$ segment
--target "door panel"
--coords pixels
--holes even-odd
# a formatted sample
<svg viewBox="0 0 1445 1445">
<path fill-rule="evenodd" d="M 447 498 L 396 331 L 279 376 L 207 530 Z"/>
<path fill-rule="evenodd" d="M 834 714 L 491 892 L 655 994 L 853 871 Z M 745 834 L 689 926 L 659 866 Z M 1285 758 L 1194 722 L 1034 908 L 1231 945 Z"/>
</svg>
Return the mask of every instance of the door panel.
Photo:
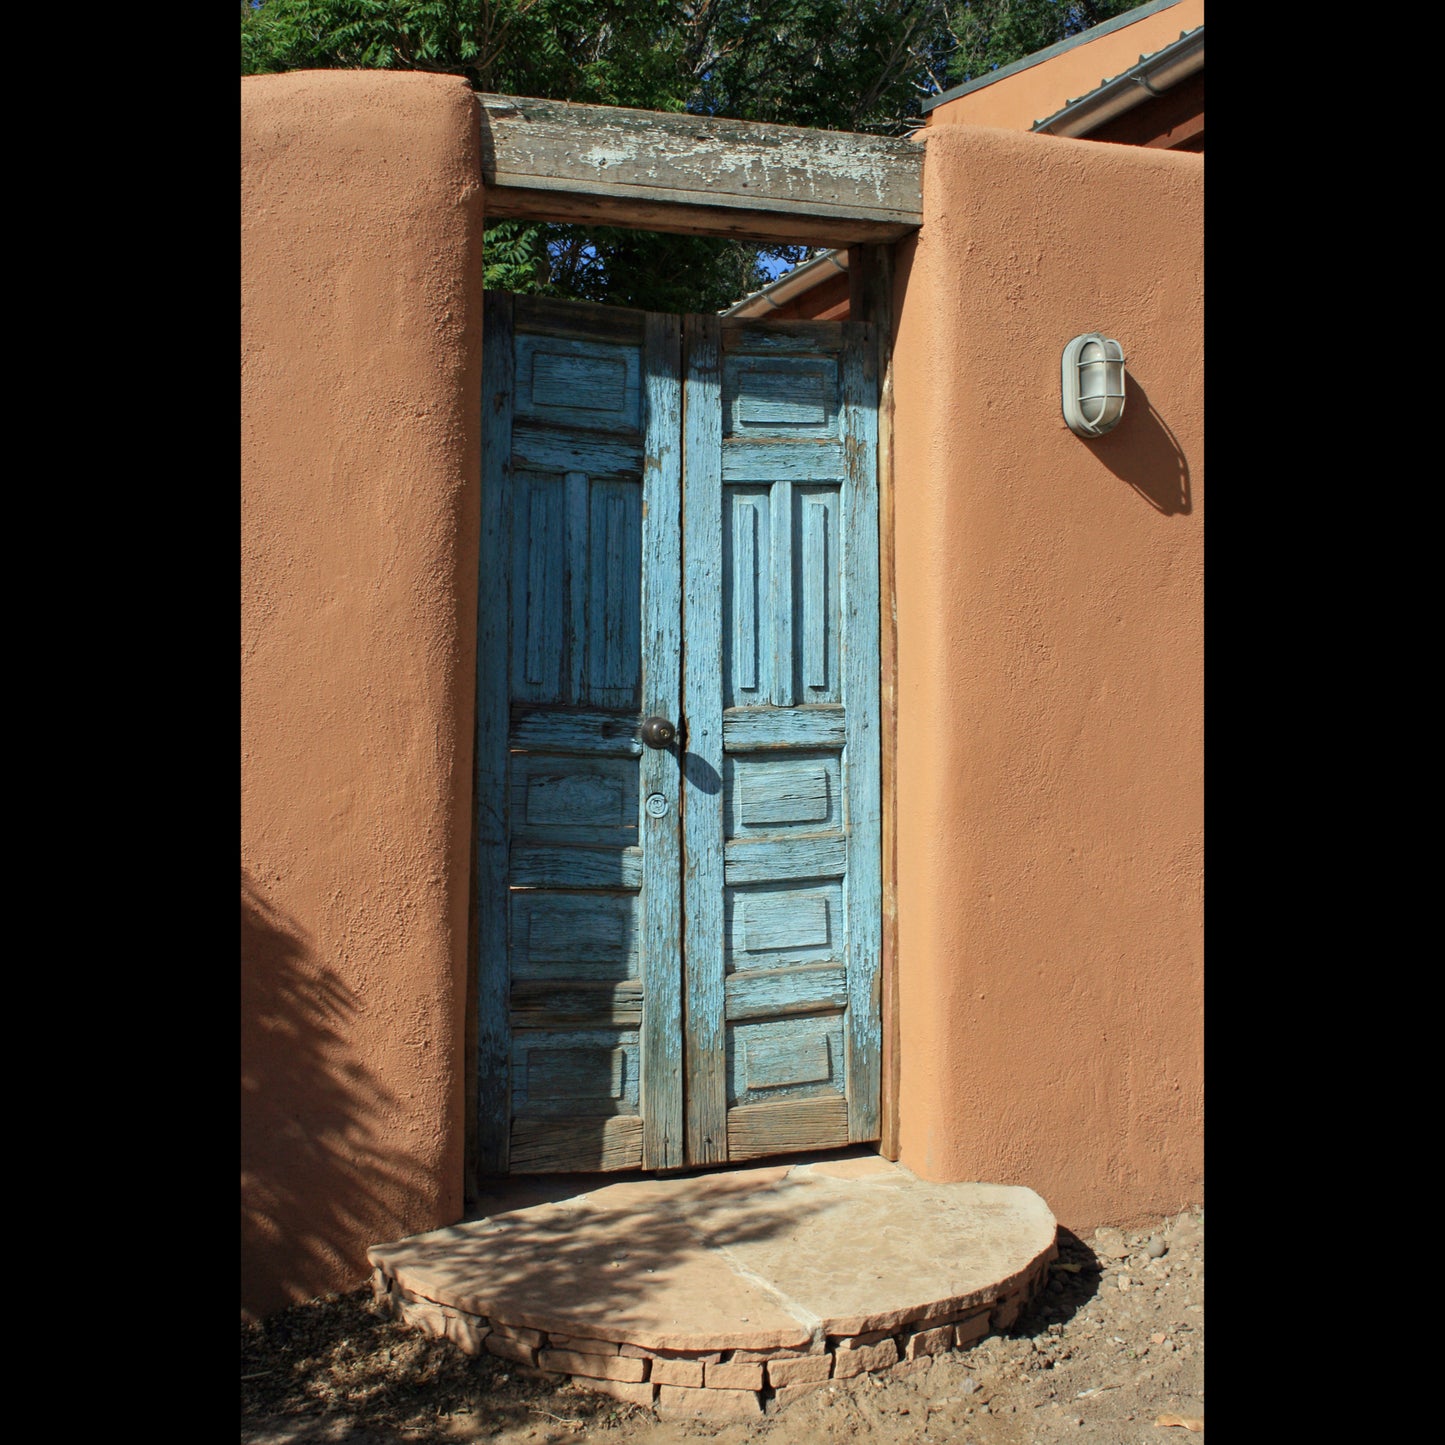
<svg viewBox="0 0 1445 1445">
<path fill-rule="evenodd" d="M 838 1145 L 878 1136 L 878 919 L 876 455 L 867 328 L 828 323 L 731 326 L 699 321 L 688 338 L 684 632 L 689 764 L 685 822 L 689 1088 L 690 1163 Z"/>
<path fill-rule="evenodd" d="M 677 715 L 680 617 L 676 547 L 680 486 L 679 337 L 670 318 L 541 304 L 490 294 L 484 319 L 486 388 L 478 752 L 480 969 L 478 1155 L 486 1172 L 670 1167 L 682 1161 L 680 1028 L 679 770 L 675 758 L 639 745 L 639 714 Z M 500 637 L 507 637 L 507 669 L 494 666 Z"/>
<path fill-rule="evenodd" d="M 484 504 L 478 684 L 479 1164 L 483 1172 L 681 1167 L 877 1137 L 878 911 L 876 495 L 868 331 L 837 324 L 736 325 L 488 295 L 485 319 Z M 664 750 L 640 745 L 639 722 L 652 714 L 680 723 L 678 742 Z"/>
</svg>

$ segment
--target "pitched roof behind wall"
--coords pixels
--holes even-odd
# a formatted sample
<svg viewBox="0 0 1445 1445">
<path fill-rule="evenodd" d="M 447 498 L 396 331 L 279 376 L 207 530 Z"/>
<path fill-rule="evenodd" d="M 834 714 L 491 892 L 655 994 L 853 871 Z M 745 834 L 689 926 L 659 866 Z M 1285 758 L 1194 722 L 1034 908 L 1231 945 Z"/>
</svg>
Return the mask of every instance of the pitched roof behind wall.
<svg viewBox="0 0 1445 1445">
<path fill-rule="evenodd" d="M 924 104 L 929 126 L 956 123 L 980 124 L 1019 130 L 1042 129 L 1062 111 L 1109 87 L 1185 39 L 1198 36 L 1189 53 L 1197 52 L 1197 69 L 1202 69 L 1204 0 L 1157 0 L 937 96 Z M 1167 75 L 1164 66 L 1155 66 L 1169 86 L 1186 77 L 1182 61 L 1176 56 Z M 1151 92 L 1141 83 L 1129 82 L 1141 102 L 1149 100 Z M 1050 125 L 1050 133 L 1085 134 L 1084 130 L 1061 131 Z"/>
</svg>

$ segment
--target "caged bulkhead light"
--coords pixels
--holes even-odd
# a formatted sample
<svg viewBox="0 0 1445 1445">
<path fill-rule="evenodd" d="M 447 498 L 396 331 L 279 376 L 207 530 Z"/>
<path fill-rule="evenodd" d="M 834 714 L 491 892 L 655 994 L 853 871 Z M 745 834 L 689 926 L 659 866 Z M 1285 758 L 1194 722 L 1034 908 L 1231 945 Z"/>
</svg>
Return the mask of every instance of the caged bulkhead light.
<svg viewBox="0 0 1445 1445">
<path fill-rule="evenodd" d="M 1125 396 L 1125 359 L 1119 342 L 1098 333 L 1078 335 L 1066 344 L 1062 359 L 1062 402 L 1064 419 L 1074 434 L 1089 438 L 1101 436 L 1117 425 L 1123 415 Z"/>
</svg>

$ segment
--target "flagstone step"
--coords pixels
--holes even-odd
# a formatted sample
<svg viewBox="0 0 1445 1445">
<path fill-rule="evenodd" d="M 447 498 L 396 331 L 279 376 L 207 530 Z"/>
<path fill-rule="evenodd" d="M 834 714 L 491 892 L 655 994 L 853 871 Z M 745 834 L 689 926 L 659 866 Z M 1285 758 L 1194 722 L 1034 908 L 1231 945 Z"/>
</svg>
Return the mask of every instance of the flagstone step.
<svg viewBox="0 0 1445 1445">
<path fill-rule="evenodd" d="M 677 1416 L 755 1416 L 834 1380 L 885 1370 L 903 1374 L 926 1368 L 932 1357 L 1009 1327 L 1047 1280 L 1047 1266 L 1056 1256 L 1056 1222 L 1041 1197 L 1026 1188 L 985 1184 L 932 1184 L 875 1155 L 852 1155 L 661 1178 L 578 1176 L 500 1181 L 474 1220 L 370 1250 L 377 1299 L 406 1322 L 476 1355 L 484 1351 Z"/>
</svg>

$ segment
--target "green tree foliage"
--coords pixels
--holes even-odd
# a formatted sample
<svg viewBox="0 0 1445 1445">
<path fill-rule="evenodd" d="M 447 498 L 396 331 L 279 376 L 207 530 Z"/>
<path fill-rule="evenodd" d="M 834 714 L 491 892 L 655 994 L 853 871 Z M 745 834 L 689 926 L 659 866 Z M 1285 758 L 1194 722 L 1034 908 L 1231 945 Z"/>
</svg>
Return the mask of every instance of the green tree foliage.
<svg viewBox="0 0 1445 1445">
<path fill-rule="evenodd" d="M 418 69 L 466 76 L 475 88 L 562 100 L 890 133 L 899 132 L 931 86 L 918 84 L 919 58 L 939 38 L 944 0 L 268 0 L 242 9 L 242 74 L 310 68 Z"/>
<path fill-rule="evenodd" d="M 419 70 L 463 76 L 476 90 L 835 129 L 899 135 L 918 125 L 920 104 L 927 95 L 1011 61 L 1129 8 L 1130 0 L 773 0 L 258 0 L 243 0 L 241 18 L 242 74 L 264 74 L 298 69 L 363 68 Z M 732 240 L 502 221 L 487 230 L 487 286 L 670 311 L 716 311 L 764 284 L 779 263 L 795 263 L 810 254 L 806 247 L 763 248 Z"/>
</svg>

